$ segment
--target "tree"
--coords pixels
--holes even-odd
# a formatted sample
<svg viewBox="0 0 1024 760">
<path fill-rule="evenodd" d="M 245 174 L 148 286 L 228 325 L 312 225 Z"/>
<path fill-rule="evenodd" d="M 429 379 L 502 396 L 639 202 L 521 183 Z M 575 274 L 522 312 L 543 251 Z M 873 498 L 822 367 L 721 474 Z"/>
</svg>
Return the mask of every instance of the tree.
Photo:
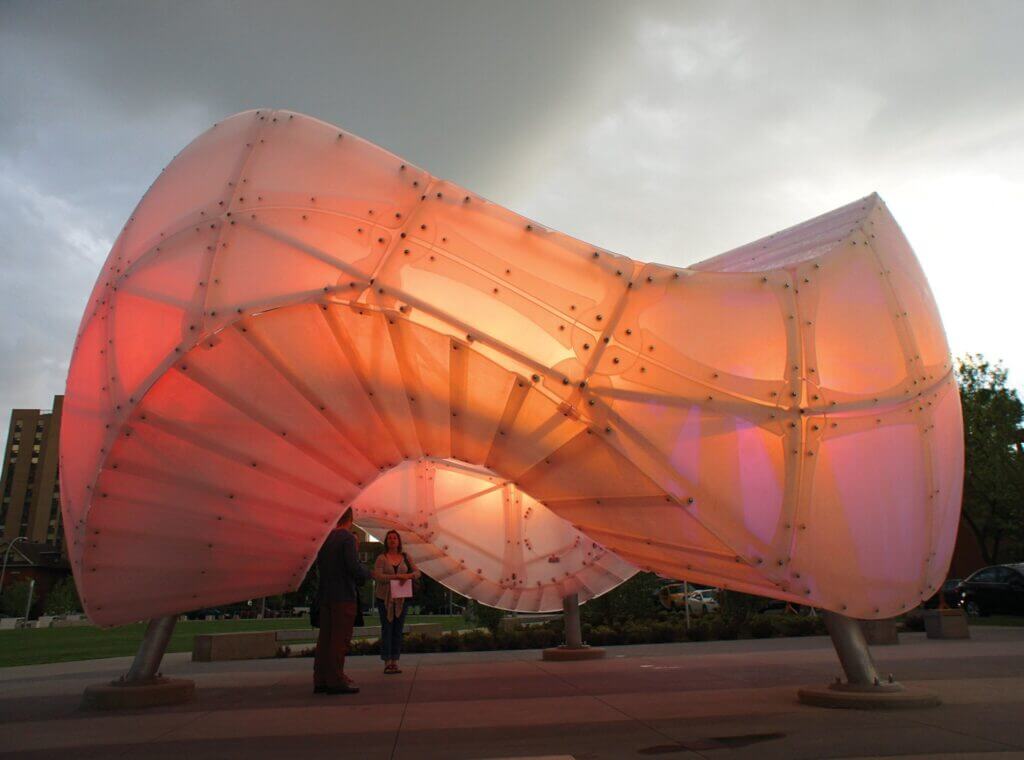
<svg viewBox="0 0 1024 760">
<path fill-rule="evenodd" d="M 0 607 L 4 614 L 15 617 L 20 617 L 25 615 L 27 603 L 29 599 L 30 585 L 30 581 L 21 581 L 19 582 L 9 583 L 5 584 L 0 599 Z"/>
<path fill-rule="evenodd" d="M 659 609 L 655 594 L 664 582 L 654 574 L 647 572 L 640 572 L 616 588 L 581 605 L 581 617 L 583 621 L 592 625 L 614 625 L 622 621 L 640 619 L 652 617 Z"/>
<path fill-rule="evenodd" d="M 979 354 L 967 354 L 957 360 L 957 374 L 963 410 L 965 445 L 965 466 L 962 517 L 977 539 L 984 561 L 989 564 L 1024 560 L 1024 458 L 1023 441 L 1024 407 L 1015 389 L 1007 387 L 1007 370 L 999 363 L 992 364 Z"/>
<path fill-rule="evenodd" d="M 81 612 L 81 605 L 73 577 L 70 575 L 55 584 L 46 597 L 44 607 L 44 615 L 60 615 Z"/>
</svg>

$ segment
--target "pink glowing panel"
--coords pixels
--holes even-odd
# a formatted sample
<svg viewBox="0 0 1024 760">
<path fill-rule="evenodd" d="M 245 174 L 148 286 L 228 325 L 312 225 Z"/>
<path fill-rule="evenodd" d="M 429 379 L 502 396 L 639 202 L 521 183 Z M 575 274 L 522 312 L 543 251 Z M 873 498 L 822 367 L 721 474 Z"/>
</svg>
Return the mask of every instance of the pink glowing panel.
<svg viewBox="0 0 1024 760">
<path fill-rule="evenodd" d="M 574 591 L 585 599 L 611 588 L 638 567 L 681 578 L 813 605 L 867 619 L 893 616 L 934 592 L 948 568 L 959 512 L 963 452 L 959 401 L 936 305 L 913 252 L 876 195 L 685 270 L 637 262 L 549 230 L 428 173 L 333 126 L 287 111 L 256 111 L 222 121 L 184 150 L 156 180 L 116 242 L 86 308 L 69 371 L 62 443 L 62 502 L 72 564 L 89 616 L 105 626 L 297 588 L 339 512 L 354 503 L 358 522 L 374 533 L 397 526 L 425 569 L 459 592 L 507 609 L 552 610 Z"/>
</svg>

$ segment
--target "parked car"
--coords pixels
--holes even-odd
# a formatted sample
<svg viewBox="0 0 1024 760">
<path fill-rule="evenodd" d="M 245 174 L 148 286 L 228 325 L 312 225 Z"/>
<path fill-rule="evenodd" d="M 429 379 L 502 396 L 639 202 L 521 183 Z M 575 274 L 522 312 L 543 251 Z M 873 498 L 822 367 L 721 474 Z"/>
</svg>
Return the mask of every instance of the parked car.
<svg viewBox="0 0 1024 760">
<path fill-rule="evenodd" d="M 209 617 L 220 618 L 224 613 L 220 608 L 205 608 L 202 609 L 191 611 L 186 614 L 187 619 L 192 620 L 203 620 Z"/>
<path fill-rule="evenodd" d="M 689 597 L 689 606 L 691 614 L 707 614 L 712 612 L 716 612 L 719 608 L 719 603 L 717 597 L 717 589 L 705 589 L 692 592 Z"/>
<path fill-rule="evenodd" d="M 942 585 L 938 591 L 921 604 L 926 609 L 933 609 L 939 606 L 940 594 L 944 601 L 946 606 L 952 608 L 960 606 L 961 598 L 959 590 L 959 586 L 963 583 L 963 579 L 947 579 Z"/>
<path fill-rule="evenodd" d="M 992 566 L 980 569 L 964 580 L 957 588 L 960 598 L 959 603 L 969 616 L 985 616 L 993 613 L 1024 614 L 1024 563 Z"/>
<path fill-rule="evenodd" d="M 689 589 L 689 605 L 690 613 L 698 615 L 718 610 L 717 589 L 695 588 L 691 585 Z M 667 610 L 683 610 L 686 597 L 686 585 L 682 583 L 674 583 L 663 586 L 655 592 L 655 600 Z"/>
</svg>

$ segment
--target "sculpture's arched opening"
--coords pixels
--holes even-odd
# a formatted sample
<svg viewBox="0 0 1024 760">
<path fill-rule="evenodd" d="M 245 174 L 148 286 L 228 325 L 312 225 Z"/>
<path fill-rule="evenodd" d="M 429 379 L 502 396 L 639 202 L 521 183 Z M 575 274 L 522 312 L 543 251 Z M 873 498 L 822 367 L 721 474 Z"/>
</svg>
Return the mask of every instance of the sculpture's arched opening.
<svg viewBox="0 0 1024 760">
<path fill-rule="evenodd" d="M 426 458 L 406 461 L 381 475 L 354 500 L 357 524 L 380 541 L 390 528 L 401 531 L 405 550 L 423 571 L 455 592 L 492 606 L 517 611 L 560 611 L 564 597 L 576 593 L 582 603 L 613 588 L 633 574 L 636 569 L 591 540 L 512 483 L 485 468 L 450 459 Z"/>
</svg>

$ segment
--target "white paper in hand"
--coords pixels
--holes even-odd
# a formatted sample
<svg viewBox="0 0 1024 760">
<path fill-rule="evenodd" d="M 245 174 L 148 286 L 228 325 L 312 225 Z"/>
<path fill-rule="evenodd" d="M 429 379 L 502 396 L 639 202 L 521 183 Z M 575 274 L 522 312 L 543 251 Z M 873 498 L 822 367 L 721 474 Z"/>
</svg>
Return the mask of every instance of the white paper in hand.
<svg viewBox="0 0 1024 760">
<path fill-rule="evenodd" d="M 412 582 L 409 580 L 391 580 L 390 583 L 391 595 L 392 599 L 411 598 L 412 596 Z"/>
</svg>

